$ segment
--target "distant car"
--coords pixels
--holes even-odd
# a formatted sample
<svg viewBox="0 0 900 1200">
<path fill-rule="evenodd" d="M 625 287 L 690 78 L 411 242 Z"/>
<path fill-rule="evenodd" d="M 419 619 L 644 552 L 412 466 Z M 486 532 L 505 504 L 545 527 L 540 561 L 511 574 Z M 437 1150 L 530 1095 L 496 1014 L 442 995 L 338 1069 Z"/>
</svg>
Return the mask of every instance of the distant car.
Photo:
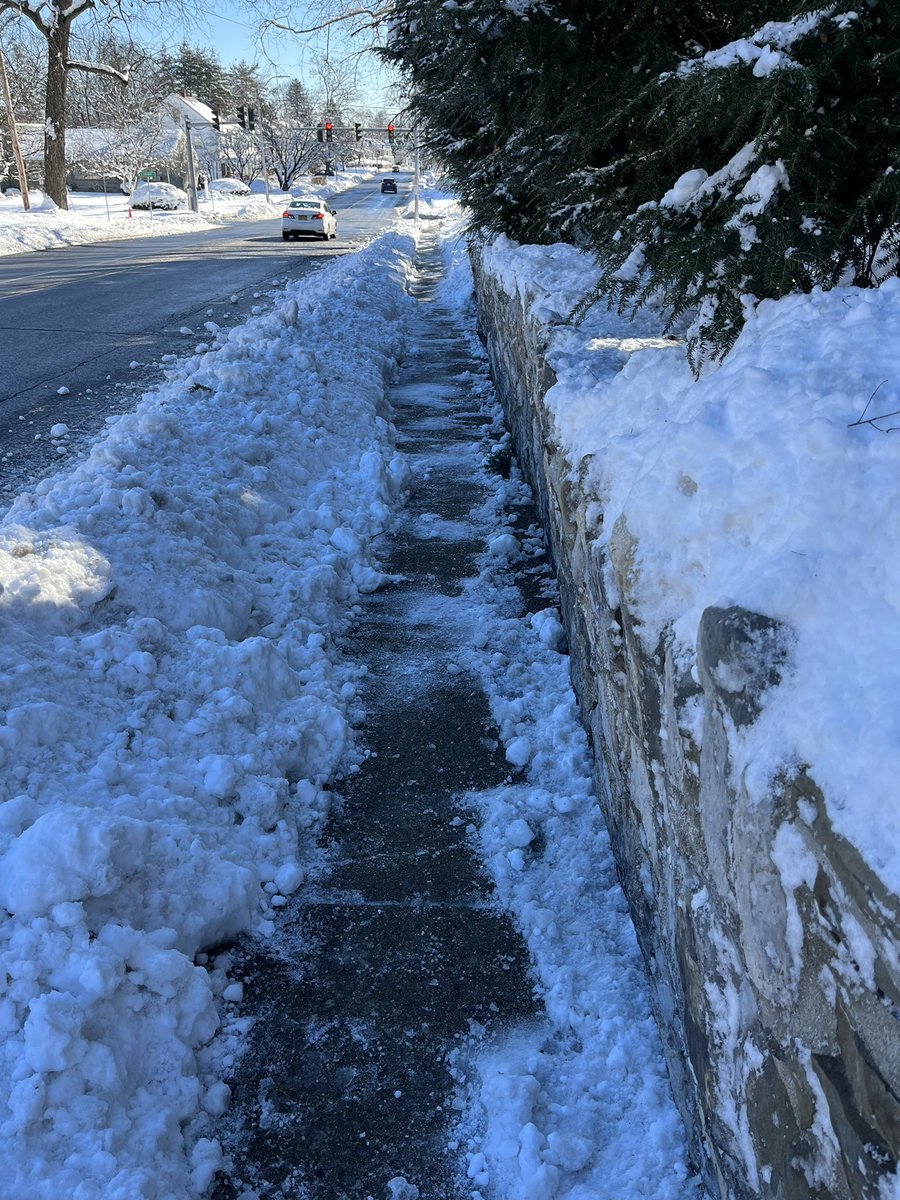
<svg viewBox="0 0 900 1200">
<path fill-rule="evenodd" d="M 391 178 L 384 178 L 381 183 L 381 193 L 397 193 L 397 184 L 395 179 Z"/>
<path fill-rule="evenodd" d="M 221 178 L 210 182 L 209 186 L 214 193 L 229 196 L 244 196 L 249 195 L 251 190 L 249 186 L 241 180 L 233 178 Z"/>
<path fill-rule="evenodd" d="M 132 192 L 128 200 L 130 207 L 138 209 L 148 209 L 175 210 L 188 207 L 188 198 L 186 193 L 173 185 L 160 182 L 145 182 L 137 185 Z"/>
<path fill-rule="evenodd" d="M 290 200 L 282 215 L 282 237 L 285 241 L 303 236 L 315 236 L 326 240 L 337 236 L 336 212 L 321 200 L 314 198 L 296 198 Z"/>
</svg>

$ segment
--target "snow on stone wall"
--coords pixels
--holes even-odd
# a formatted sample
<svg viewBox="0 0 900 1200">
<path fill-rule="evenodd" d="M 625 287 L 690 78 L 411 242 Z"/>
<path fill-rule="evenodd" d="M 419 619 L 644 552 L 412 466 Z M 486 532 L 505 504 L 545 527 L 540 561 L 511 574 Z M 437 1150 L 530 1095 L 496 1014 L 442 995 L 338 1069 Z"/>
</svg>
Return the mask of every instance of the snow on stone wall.
<svg viewBox="0 0 900 1200">
<path fill-rule="evenodd" d="M 545 356 L 550 332 L 500 269 L 490 274 L 477 254 L 474 259 L 481 328 L 522 466 L 532 484 L 557 563 L 572 652 L 572 676 L 594 748 L 596 784 L 650 974 L 674 1090 L 713 1195 L 791 1200 L 818 1195 L 885 1199 L 898 1194 L 897 1160 L 900 1155 L 900 973 L 897 952 L 898 898 L 835 827 L 820 787 L 802 766 L 768 783 L 761 802 L 759 786 L 747 787 L 753 763 L 741 765 L 739 748 L 776 686 L 789 679 L 795 638 L 789 625 L 737 604 L 707 605 L 700 618 L 692 655 L 665 625 L 654 644 L 640 618 L 641 549 L 623 513 L 602 540 L 603 503 L 585 482 L 585 464 L 568 458 L 543 400 L 557 379 Z"/>
</svg>

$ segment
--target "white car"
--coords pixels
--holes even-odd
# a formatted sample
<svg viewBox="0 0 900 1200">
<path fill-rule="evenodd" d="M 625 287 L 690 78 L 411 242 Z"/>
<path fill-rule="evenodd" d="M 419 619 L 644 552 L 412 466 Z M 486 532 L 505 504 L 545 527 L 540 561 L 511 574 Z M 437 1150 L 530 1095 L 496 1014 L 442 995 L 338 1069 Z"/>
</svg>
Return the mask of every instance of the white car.
<svg viewBox="0 0 900 1200">
<path fill-rule="evenodd" d="M 326 240 L 337 236 L 336 212 L 323 201 L 313 198 L 296 198 L 290 200 L 282 215 L 282 237 L 285 241 L 303 236 L 315 236 Z"/>
<path fill-rule="evenodd" d="M 131 193 L 128 203 L 132 208 L 143 209 L 152 209 L 175 210 L 188 207 L 188 197 L 184 191 L 170 184 L 159 182 L 145 182 L 137 185 Z"/>
<path fill-rule="evenodd" d="M 251 190 L 249 186 L 241 180 L 234 178 L 222 178 L 211 181 L 209 186 L 214 193 L 229 196 L 244 196 L 249 195 Z"/>
</svg>

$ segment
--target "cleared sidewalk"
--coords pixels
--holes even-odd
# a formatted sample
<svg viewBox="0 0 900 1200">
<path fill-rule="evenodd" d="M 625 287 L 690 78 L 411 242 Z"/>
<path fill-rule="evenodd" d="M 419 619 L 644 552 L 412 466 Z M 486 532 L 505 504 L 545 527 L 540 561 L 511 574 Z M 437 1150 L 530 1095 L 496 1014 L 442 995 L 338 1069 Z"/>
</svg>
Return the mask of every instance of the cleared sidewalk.
<svg viewBox="0 0 900 1200">
<path fill-rule="evenodd" d="M 473 467 L 473 443 L 485 422 L 467 341 L 433 296 L 440 268 L 436 252 L 422 254 L 414 294 L 420 303 L 409 356 L 391 396 L 401 449 L 409 456 L 415 482 L 402 523 L 384 551 L 385 569 L 400 580 L 369 598 L 345 651 L 368 668 L 362 739 L 370 755 L 341 790 L 341 812 L 329 824 L 331 871 L 325 883 L 297 892 L 286 915 L 292 955 L 251 953 L 240 966 L 256 1021 L 233 1091 L 233 1178 L 219 1183 L 215 1200 L 234 1200 L 251 1189 L 269 1200 L 300 1196 L 310 1200 L 413 1200 L 454 1200 L 471 1192 L 462 1151 L 447 1144 L 453 1140 L 455 1084 L 448 1055 L 536 1012 L 524 945 L 494 901 L 470 844 L 462 796 L 501 785 L 509 772 L 479 681 L 456 666 L 454 652 L 468 632 L 456 625 L 446 599 L 458 596 L 485 545 L 472 532 L 469 513 L 489 492 Z"/>
</svg>

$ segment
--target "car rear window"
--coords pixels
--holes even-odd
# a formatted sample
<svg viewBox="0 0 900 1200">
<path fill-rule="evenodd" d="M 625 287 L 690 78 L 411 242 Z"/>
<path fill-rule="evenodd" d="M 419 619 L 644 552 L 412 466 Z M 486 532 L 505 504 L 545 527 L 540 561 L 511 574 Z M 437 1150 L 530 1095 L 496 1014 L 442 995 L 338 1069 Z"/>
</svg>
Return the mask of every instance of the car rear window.
<svg viewBox="0 0 900 1200">
<path fill-rule="evenodd" d="M 294 199 L 290 201 L 289 208 L 295 208 L 314 209 L 318 210 L 321 206 L 321 202 L 317 200 Z"/>
</svg>

